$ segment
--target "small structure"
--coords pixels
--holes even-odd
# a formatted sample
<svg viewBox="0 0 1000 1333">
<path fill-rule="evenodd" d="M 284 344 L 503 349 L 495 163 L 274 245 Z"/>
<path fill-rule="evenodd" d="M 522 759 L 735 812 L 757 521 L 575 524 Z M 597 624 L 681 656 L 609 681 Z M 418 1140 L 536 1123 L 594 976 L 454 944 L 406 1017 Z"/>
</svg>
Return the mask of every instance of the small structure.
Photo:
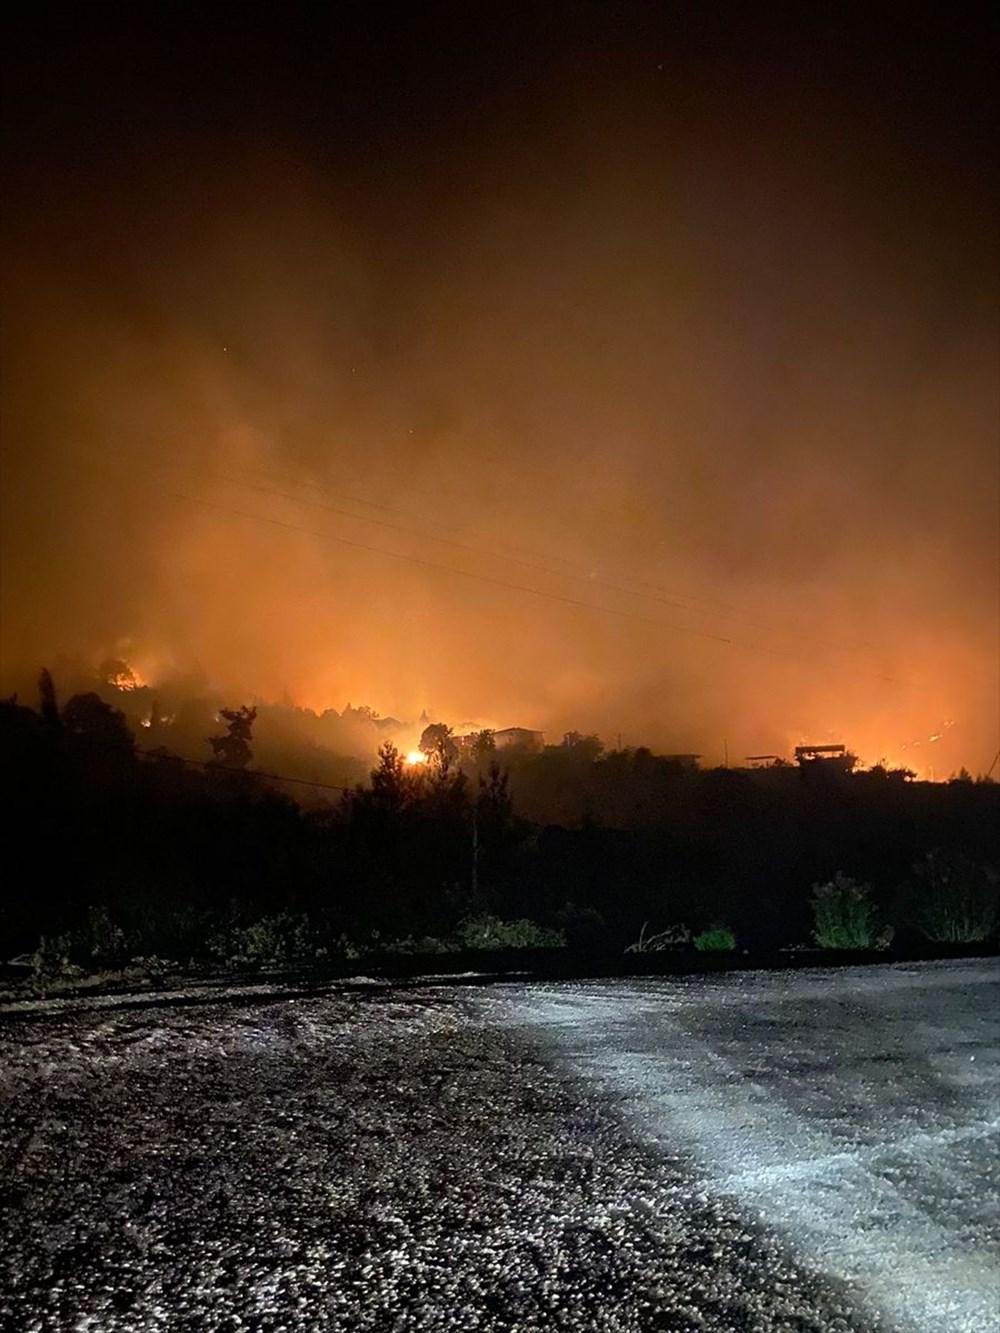
<svg viewBox="0 0 1000 1333">
<path fill-rule="evenodd" d="M 540 751 L 544 745 L 544 734 L 540 731 L 517 727 L 513 727 L 496 731 L 494 737 L 497 749 L 514 747 L 531 751 Z"/>
<path fill-rule="evenodd" d="M 795 748 L 795 759 L 801 767 L 820 765 L 845 772 L 850 772 L 857 764 L 857 757 L 842 744 L 832 745 L 802 745 Z"/>
<path fill-rule="evenodd" d="M 780 757 L 773 754 L 762 755 L 746 756 L 746 762 L 750 768 L 755 769 L 771 767 L 779 763 Z"/>
</svg>

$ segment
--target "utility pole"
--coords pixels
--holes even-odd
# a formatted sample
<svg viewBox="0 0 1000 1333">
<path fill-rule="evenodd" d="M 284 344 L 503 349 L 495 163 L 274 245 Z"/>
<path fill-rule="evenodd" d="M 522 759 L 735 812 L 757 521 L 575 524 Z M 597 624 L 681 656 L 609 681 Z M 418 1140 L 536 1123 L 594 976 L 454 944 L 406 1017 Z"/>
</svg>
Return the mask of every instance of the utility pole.
<svg viewBox="0 0 1000 1333">
<path fill-rule="evenodd" d="M 729 766 L 728 757 L 728 742 L 727 738 L 724 738 L 724 766 L 727 770 Z"/>
<path fill-rule="evenodd" d="M 471 883 L 473 907 L 473 911 L 478 910 L 479 853 L 478 803 L 473 803 L 472 808 L 472 870 Z"/>
</svg>

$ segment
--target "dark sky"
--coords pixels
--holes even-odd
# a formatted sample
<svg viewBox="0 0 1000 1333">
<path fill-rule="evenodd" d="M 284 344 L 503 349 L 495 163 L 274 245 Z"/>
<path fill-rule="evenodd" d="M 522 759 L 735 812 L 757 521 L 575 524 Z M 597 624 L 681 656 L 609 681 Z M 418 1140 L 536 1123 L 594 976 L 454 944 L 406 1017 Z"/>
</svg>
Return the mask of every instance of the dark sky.
<svg viewBox="0 0 1000 1333">
<path fill-rule="evenodd" d="M 8 30 L 5 54 L 3 666 L 10 679 L 61 653 L 126 655 L 146 677 L 199 668 L 226 690 L 321 707 L 363 701 L 395 715 L 584 730 L 718 757 L 831 739 L 937 772 L 987 768 L 996 748 L 1000 526 L 996 314 L 995 31 L 979 7 L 577 4 L 536 6 L 156 6 L 37 7 Z"/>
</svg>

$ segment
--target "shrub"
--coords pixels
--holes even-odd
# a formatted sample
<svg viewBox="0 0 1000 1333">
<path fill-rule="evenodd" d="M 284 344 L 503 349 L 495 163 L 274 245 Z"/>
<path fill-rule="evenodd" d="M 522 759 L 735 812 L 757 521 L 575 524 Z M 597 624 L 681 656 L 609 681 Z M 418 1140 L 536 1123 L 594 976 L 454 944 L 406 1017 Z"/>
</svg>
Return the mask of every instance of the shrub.
<svg viewBox="0 0 1000 1333">
<path fill-rule="evenodd" d="M 186 904 L 175 904 L 142 902 L 137 904 L 125 902 L 121 906 L 121 922 L 130 958 L 144 957 L 175 961 L 185 964 L 204 951 L 206 942 L 210 935 L 212 922 L 207 912 Z"/>
<path fill-rule="evenodd" d="M 688 947 L 691 942 L 691 934 L 687 927 L 682 924 L 670 927 L 662 931 L 648 935 L 645 933 L 648 922 L 643 925 L 638 939 L 626 947 L 625 953 L 636 953 L 657 952 L 671 949 Z"/>
<path fill-rule="evenodd" d="M 315 961 L 319 957 L 325 956 L 325 951 L 319 949 L 316 933 L 307 917 L 285 912 L 263 917 L 245 925 L 234 925 L 210 937 L 208 948 L 210 955 L 232 967 L 251 967 L 269 965 L 288 965 Z"/>
<path fill-rule="evenodd" d="M 458 946 L 455 942 L 431 936 L 417 937 L 409 935 L 404 937 L 400 937 L 384 945 L 385 951 L 394 954 L 440 954 L 457 951 Z"/>
<path fill-rule="evenodd" d="M 893 927 L 882 924 L 878 908 L 870 899 L 870 885 L 860 883 L 838 872 L 832 881 L 813 885 L 812 907 L 814 922 L 813 940 L 822 948 L 833 949 L 886 949 L 893 938 Z"/>
<path fill-rule="evenodd" d="M 32 956 L 32 966 L 37 977 L 52 977 L 71 973 L 82 974 L 83 969 L 71 960 L 73 949 L 73 939 L 72 934 L 67 933 L 56 936 L 42 936 L 37 947 Z"/>
<path fill-rule="evenodd" d="M 594 908 L 587 906 L 579 906 L 572 902 L 568 902 L 554 917 L 555 927 L 563 932 L 567 946 L 573 949 L 588 951 L 601 950 L 607 946 L 607 927 L 603 916 Z"/>
<path fill-rule="evenodd" d="M 562 930 L 545 928 L 528 919 L 508 921 L 486 914 L 471 918 L 467 918 L 458 925 L 457 936 L 461 946 L 467 949 L 497 949 L 560 948 L 565 947 L 565 934 Z"/>
<path fill-rule="evenodd" d="M 987 940 L 996 930 L 998 919 L 998 888 L 1000 877 L 991 867 L 980 865 L 960 854 L 951 855 L 935 850 L 914 868 L 922 883 L 911 898 L 914 922 L 927 938 L 939 943 L 975 943 Z"/>
<path fill-rule="evenodd" d="M 346 960 L 352 961 L 361 957 L 364 951 L 362 946 L 352 938 L 343 933 L 331 942 L 329 952 L 331 956 Z"/>
<path fill-rule="evenodd" d="M 95 971 L 123 966 L 128 960 L 128 951 L 125 933 L 110 917 L 106 907 L 90 907 L 84 926 L 53 937 L 42 937 L 33 959 L 36 974 L 47 976 L 76 971 Z"/>
<path fill-rule="evenodd" d="M 696 936 L 693 942 L 695 949 L 704 952 L 724 952 L 733 951 L 736 946 L 736 936 L 729 928 L 721 926 L 711 928 Z"/>
</svg>

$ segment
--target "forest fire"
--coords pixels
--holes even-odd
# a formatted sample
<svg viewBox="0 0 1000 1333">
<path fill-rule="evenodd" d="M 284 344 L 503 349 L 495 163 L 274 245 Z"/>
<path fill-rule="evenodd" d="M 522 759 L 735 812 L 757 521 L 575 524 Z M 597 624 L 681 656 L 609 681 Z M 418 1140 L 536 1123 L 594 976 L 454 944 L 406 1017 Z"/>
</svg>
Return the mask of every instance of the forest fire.
<svg viewBox="0 0 1000 1333">
<path fill-rule="evenodd" d="M 109 659 L 101 664 L 98 670 L 98 674 L 107 685 L 124 692 L 130 692 L 147 687 L 148 683 L 129 663 L 121 659 Z"/>
<path fill-rule="evenodd" d="M 926 737 L 918 737 L 889 746 L 876 744 L 863 745 L 858 749 L 860 771 L 878 769 L 908 772 L 921 781 L 942 781 L 953 775 L 963 765 L 952 755 L 939 747 L 956 724 L 954 719 L 948 718 Z"/>
<path fill-rule="evenodd" d="M 776 746 L 773 756 L 787 763 L 792 751 L 816 736 L 830 742 L 846 738 L 851 770 L 861 773 L 875 771 L 902 773 L 924 782 L 945 781 L 962 771 L 987 772 L 990 755 L 982 754 L 983 766 L 973 768 L 966 758 L 971 730 L 947 715 L 923 736 L 903 710 L 894 721 L 886 716 L 865 718 L 860 705 L 855 716 L 845 712 L 843 726 L 818 728 L 794 737 L 785 732 L 785 743 Z M 391 738 L 400 747 L 406 768 L 426 767 L 430 756 L 412 743 L 415 723 L 384 719 L 371 707 L 337 709 L 286 698 L 284 702 L 268 702 L 264 711 L 275 726 L 293 733 L 297 725 L 318 726 L 314 739 L 322 748 L 368 761 L 384 739 Z M 133 725 L 149 730 L 154 726 L 172 728 L 179 707 L 190 718 L 197 715 L 196 699 L 206 690 L 203 680 L 178 678 L 149 662 L 141 669 L 123 658 L 105 658 L 92 670 L 101 683 L 121 696 L 121 704 Z M 677 748 L 670 715 L 650 716 L 647 730 L 636 730 L 625 748 L 643 747 L 673 753 Z M 707 751 L 700 766 L 707 768 L 728 763 L 728 757 Z M 885 737 L 890 728 L 913 739 L 886 744 Z M 177 737 L 177 744 L 199 744 L 204 738 L 199 734 Z M 222 702 L 241 691 L 225 688 L 225 696 L 212 711 L 216 722 Z M 731 737 L 739 732 L 738 720 L 730 717 L 725 727 Z M 83 675 L 57 683 L 83 688 Z M 246 694 L 256 699 L 267 698 L 251 688 Z M 921 710 L 912 706 L 914 724 Z M 137 697 L 132 707 L 127 702 L 129 695 Z M 214 696 L 221 687 L 211 687 Z M 730 711 L 738 711 L 734 700 Z"/>
<path fill-rule="evenodd" d="M 865 1308 L 863 1212 L 914 1238 L 916 1289 L 975 1276 L 962 1254 L 938 1267 L 941 1212 L 922 1184 L 936 1106 L 948 1146 L 961 1128 L 925 1070 L 974 1058 L 919 1023 L 907 1069 L 889 1052 L 890 1099 L 909 1108 L 899 1145 L 862 1144 L 864 1160 L 892 1157 L 892 1180 L 862 1199 L 843 1143 L 845 1090 L 805 1048 L 779 1061 L 784 1122 L 756 1100 L 754 1032 L 771 1023 L 756 980 L 775 964 L 845 967 L 839 994 L 802 1001 L 870 1070 L 894 995 L 877 965 L 995 948 L 1000 928 L 1000 532 L 994 272 L 997 202 L 991 33 L 959 6 L 887 7 L 659 4 L 410 6 L 389 24 L 379 6 L 240 6 L 128 6 L 21 6 L 5 75 L 0 287 L 0 723 L 6 874 L 0 896 L 0 982 L 31 998 L 25 1077 L 0 1077 L 0 1156 L 16 1168 L 0 1305 L 17 1327 L 387 1327 L 704 1327 L 881 1328 L 881 1290 Z M 640 1028 L 608 1030 L 642 1085 L 663 1036 L 662 1154 L 644 1144 L 622 1194 L 604 1195 L 608 1163 L 650 1108 L 615 1104 L 590 1153 L 575 1142 L 577 1074 L 546 1091 L 540 1025 L 508 1003 L 512 976 L 548 1005 L 546 980 L 641 975 L 704 971 L 739 1021 L 696 1067 L 629 995 Z M 792 1252 L 813 1219 L 755 1223 L 755 1205 L 782 1175 L 825 1209 L 842 1175 L 851 1271 L 821 1292 L 829 1320 L 792 1301 Z M 54 1057 L 47 1032 L 70 1030 L 93 985 L 123 1011 L 124 1084 L 88 1110 L 77 1095 L 90 1072 Z M 461 1081 L 508 1082 L 507 1057 L 523 1072 L 533 1138 L 499 1142 L 488 1096 L 453 1105 Z M 199 1104 L 187 1095 L 206 1043 L 166 1031 L 178 1004 L 222 1038 Z M 490 980 L 506 1019 L 461 1036 L 472 979 Z M 715 1098 L 720 1058 L 736 1096 L 712 1139 L 685 1134 Z M 655 1233 L 630 1181 L 659 1157 Z M 555 1016 L 575 1043 L 595 1013 L 559 992 Z M 315 989 L 325 1013 L 343 990 L 375 1017 L 336 1008 L 329 1031 L 302 1006 Z M 813 1082 L 837 1124 L 802 1119 L 800 1093 Z M 93 1042 L 97 1072 L 111 1069 L 103 996 Z M 469 1211 L 453 1208 L 452 1163 L 470 1171 Z M 856 992 L 879 1021 L 842 1026 Z M 152 1039 L 133 1039 L 135 1006 L 151 1005 Z M 752 968 L 750 1005 L 729 1003 L 741 968 Z M 284 1202 L 256 1169 L 266 1159 L 288 1189 Z M 72 1138 L 73 1101 L 98 1137 Z M 568 1213 L 538 1162 L 581 1204 Z M 767 1130 L 752 1161 L 747 1111 Z M 429 1231 L 414 1205 L 441 1199 Z M 29 1066 L 53 1068 L 52 1099 Z M 339 1154 L 344 1190 L 326 1189 Z"/>
<path fill-rule="evenodd" d="M 376 140 L 402 154 L 390 174 L 417 192 L 389 208 L 341 134 L 313 153 L 314 121 L 256 134 L 252 171 L 237 147 L 207 133 L 199 152 L 175 162 L 169 134 L 138 155 L 117 234 L 106 229 L 107 202 L 120 188 L 113 139 L 140 131 L 117 62 L 99 78 L 85 61 L 62 73 L 46 55 L 15 92 L 21 144 L 41 125 L 65 142 L 15 155 L 7 210 L 4 513 L 0 694 L 28 694 L 40 666 L 104 652 L 121 695 L 153 687 L 177 704 L 224 692 L 224 701 L 292 699 L 320 714 L 361 697 L 395 718 L 492 716 L 530 721 L 553 738 L 575 729 L 638 747 L 704 754 L 707 766 L 752 750 L 784 751 L 794 732 L 848 738 L 860 758 L 949 773 L 987 770 L 997 750 L 997 485 L 994 312 L 981 278 L 992 255 L 989 186 L 969 159 L 971 114 L 950 142 L 943 128 L 971 86 L 927 78 L 942 106 L 923 136 L 928 92 L 891 102 L 902 121 L 871 156 L 840 152 L 852 140 L 856 102 L 803 104 L 787 126 L 780 82 L 746 64 L 738 75 L 678 69 L 679 95 L 663 100 L 633 74 L 595 92 L 594 121 L 562 123 L 565 90 L 582 86 L 558 55 L 533 94 L 522 91 L 521 61 L 480 81 L 482 142 L 473 150 L 448 122 L 422 146 L 380 128 Z M 507 162 L 508 93 L 540 109 L 531 155 Z M 752 137 L 732 136 L 751 85 L 773 108 Z M 99 132 L 82 132 L 76 111 L 85 90 L 102 118 Z M 961 171 L 922 217 L 924 182 Z M 877 156 L 891 141 L 928 153 L 927 163 Z M 924 723 L 953 706 L 962 722 L 951 734 Z M 448 115 L 455 109 L 430 76 L 421 93 Z M 551 175 L 566 169 L 567 195 L 553 213 Z M 797 135 L 809 124 L 824 142 L 804 152 Z M 195 217 L 180 205 L 214 182 Z M 905 82 L 925 66 L 905 59 L 896 71 Z M 165 677 L 196 682 L 182 699 Z M 176 168 L 185 187 L 160 191 Z M 80 159 L 70 190 L 64 162 Z"/>
</svg>

